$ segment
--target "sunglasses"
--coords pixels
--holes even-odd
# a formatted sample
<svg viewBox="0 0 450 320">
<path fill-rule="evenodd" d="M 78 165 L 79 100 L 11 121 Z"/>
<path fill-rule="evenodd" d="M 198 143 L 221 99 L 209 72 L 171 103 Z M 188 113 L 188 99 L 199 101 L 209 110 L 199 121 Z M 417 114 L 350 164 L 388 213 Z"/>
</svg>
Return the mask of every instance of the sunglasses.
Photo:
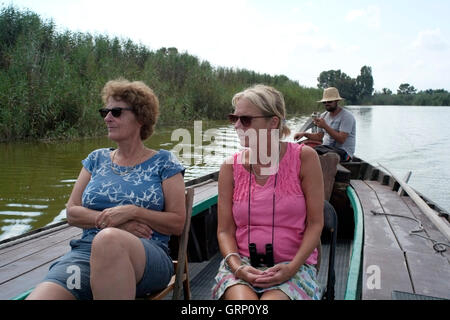
<svg viewBox="0 0 450 320">
<path fill-rule="evenodd" d="M 270 118 L 273 116 L 238 116 L 234 114 L 229 114 L 228 117 L 229 121 L 233 124 L 234 124 L 239 120 L 244 127 L 248 127 L 251 125 L 252 119 L 257 118 Z"/>
<path fill-rule="evenodd" d="M 130 108 L 122 108 L 117 107 L 109 109 L 107 108 L 103 108 L 98 110 L 102 118 L 105 118 L 110 111 L 114 118 L 120 117 L 123 110 L 127 110 L 131 111 L 134 109 Z"/>
</svg>

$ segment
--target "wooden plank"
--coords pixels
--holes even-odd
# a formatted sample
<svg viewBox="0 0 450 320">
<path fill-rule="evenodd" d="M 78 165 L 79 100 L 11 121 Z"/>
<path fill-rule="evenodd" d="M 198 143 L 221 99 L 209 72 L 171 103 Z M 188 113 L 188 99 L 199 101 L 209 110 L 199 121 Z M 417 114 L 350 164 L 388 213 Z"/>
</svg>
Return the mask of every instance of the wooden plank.
<svg viewBox="0 0 450 320">
<path fill-rule="evenodd" d="M 416 294 L 419 294 L 443 298 L 450 299 L 450 265 L 447 259 L 435 253 L 429 253 L 407 252 L 406 257 L 415 291 Z"/>
<path fill-rule="evenodd" d="M 390 249 L 400 249 L 399 245 L 386 217 L 382 216 L 374 216 L 371 212 L 371 209 L 381 213 L 382 209 L 376 194 L 364 181 L 358 180 L 351 180 L 351 185 L 355 190 L 360 200 L 364 216 L 364 241 L 365 245 L 371 245 L 375 247 Z"/>
<path fill-rule="evenodd" d="M 11 263 L 1 268 L 0 269 L 0 284 L 2 284 L 13 278 L 20 276 L 26 273 L 30 270 L 34 269 L 50 261 L 52 261 L 58 258 L 70 250 L 69 241 L 65 241 L 60 243 L 18 260 Z"/>
<path fill-rule="evenodd" d="M 387 216 L 376 216 L 372 214 L 371 210 L 378 212 L 383 212 L 383 206 L 381 202 L 380 195 L 370 186 L 373 184 L 380 185 L 378 181 L 373 182 L 357 180 L 351 180 L 351 184 L 357 193 L 360 200 L 364 215 L 364 246 L 362 288 L 362 298 L 370 300 L 387 299 L 391 299 L 391 292 L 395 290 L 407 292 L 413 292 L 413 288 L 411 282 L 404 254 L 398 242 Z M 378 282 L 376 277 L 379 277 Z"/>
<path fill-rule="evenodd" d="M 69 227 L 54 234 L 50 234 L 44 237 L 25 242 L 20 246 L 16 248 L 13 246 L 9 251 L 4 253 L 0 251 L 0 268 L 10 263 L 18 260 L 35 253 L 53 246 L 59 243 L 64 242 L 69 243 L 70 240 L 77 238 L 79 238 L 82 233 L 82 229 L 75 227 Z"/>
<path fill-rule="evenodd" d="M 12 251 L 16 250 L 21 247 L 28 243 L 38 241 L 38 239 L 45 239 L 50 236 L 55 235 L 59 233 L 64 233 L 70 227 L 67 222 L 57 226 L 35 233 L 33 230 L 30 235 L 25 234 L 15 240 L 4 243 L 0 245 L 0 254 L 3 254 Z"/>
<path fill-rule="evenodd" d="M 218 181 L 213 181 L 194 190 L 198 192 L 194 194 L 194 203 L 192 215 L 194 217 L 201 212 L 209 208 L 217 203 L 218 193 Z"/>
<path fill-rule="evenodd" d="M 399 249 L 379 248 L 372 246 L 365 246 L 364 249 L 363 268 L 362 287 L 362 300 L 390 300 L 392 291 L 394 290 L 414 293 L 408 271 L 407 265 L 403 254 Z"/>
<path fill-rule="evenodd" d="M 407 218 L 392 216 L 386 216 L 396 237 L 401 249 L 407 252 L 411 251 L 422 252 L 429 252 L 430 248 L 432 251 L 432 244 L 422 238 L 410 234 L 410 232 L 419 229 L 419 224 L 415 221 L 408 219 L 409 218 L 415 218 L 408 206 L 404 203 L 399 195 L 388 186 L 383 186 L 376 182 L 370 182 L 369 180 L 368 185 L 376 192 L 383 210 L 382 212 L 389 214 L 394 214 L 409 217 Z M 379 219 L 382 216 L 375 216 Z"/>
<path fill-rule="evenodd" d="M 194 189 L 194 204 L 197 203 L 204 201 L 217 194 L 218 190 L 218 181 L 214 181 L 207 184 Z"/>
<path fill-rule="evenodd" d="M 437 228 L 428 218 L 424 213 L 420 210 L 412 199 L 408 197 L 402 197 L 402 201 L 406 204 L 411 211 L 413 215 L 421 221 L 425 229 L 423 233 L 418 233 L 418 235 L 424 236 L 432 239 L 438 242 L 444 243 L 448 243 L 447 240 Z M 450 263 L 450 250 L 448 249 L 444 252 L 439 255 L 445 256 Z M 430 240 L 426 240 L 432 243 L 434 243 Z"/>
<path fill-rule="evenodd" d="M 44 279 L 48 272 L 48 267 L 55 261 L 49 261 L 49 262 L 34 269 L 27 272 L 19 277 L 14 278 L 0 285 L 0 300 L 4 300 L 11 299 L 28 290 L 34 287 L 38 284 Z"/>
<path fill-rule="evenodd" d="M 447 239 L 450 242 L 450 224 L 446 221 L 439 217 L 437 212 L 435 210 L 431 209 L 429 205 L 409 186 L 388 170 L 386 169 L 390 174 L 403 188 L 407 193 L 413 200 L 422 211 L 425 215 L 426 214 L 429 218 L 436 226 Z"/>
</svg>

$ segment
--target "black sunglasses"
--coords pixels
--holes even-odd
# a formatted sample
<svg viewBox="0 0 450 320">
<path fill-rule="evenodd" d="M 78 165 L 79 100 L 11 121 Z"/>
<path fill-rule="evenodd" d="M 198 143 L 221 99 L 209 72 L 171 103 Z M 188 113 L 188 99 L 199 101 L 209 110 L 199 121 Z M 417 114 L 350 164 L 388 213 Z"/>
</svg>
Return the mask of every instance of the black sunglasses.
<svg viewBox="0 0 450 320">
<path fill-rule="evenodd" d="M 123 108 L 115 107 L 110 109 L 106 108 L 103 108 L 98 110 L 102 118 L 105 118 L 110 111 L 114 118 L 120 117 L 123 110 L 127 110 L 131 111 L 134 109 L 130 108 Z"/>
<path fill-rule="evenodd" d="M 228 117 L 229 121 L 233 124 L 235 124 L 239 119 L 241 122 L 241 123 L 244 127 L 248 127 L 251 125 L 252 119 L 257 118 L 270 118 L 273 116 L 240 116 L 233 114 L 229 114 Z"/>
</svg>

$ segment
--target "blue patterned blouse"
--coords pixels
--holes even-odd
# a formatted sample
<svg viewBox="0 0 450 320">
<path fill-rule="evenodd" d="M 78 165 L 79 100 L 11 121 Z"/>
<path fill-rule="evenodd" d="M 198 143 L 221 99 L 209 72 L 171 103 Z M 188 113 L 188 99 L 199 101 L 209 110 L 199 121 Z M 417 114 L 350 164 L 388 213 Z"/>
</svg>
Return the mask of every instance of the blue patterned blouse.
<svg viewBox="0 0 450 320">
<path fill-rule="evenodd" d="M 131 204 L 153 210 L 158 211 L 164 211 L 164 197 L 162 187 L 162 181 L 169 178 L 178 173 L 184 174 L 184 168 L 179 162 L 177 158 L 170 152 L 162 149 L 146 161 L 136 166 L 130 172 L 130 167 L 124 167 L 112 163 L 110 155 L 113 149 L 105 148 L 96 150 L 89 154 L 87 158 L 81 161 L 86 170 L 90 172 L 91 178 L 82 195 L 82 205 L 87 208 L 100 211 L 112 207 Z M 159 241 L 167 245 L 170 237 L 153 230 L 152 239 Z M 83 235 L 93 232 L 98 232 L 97 228 L 84 230 Z"/>
</svg>

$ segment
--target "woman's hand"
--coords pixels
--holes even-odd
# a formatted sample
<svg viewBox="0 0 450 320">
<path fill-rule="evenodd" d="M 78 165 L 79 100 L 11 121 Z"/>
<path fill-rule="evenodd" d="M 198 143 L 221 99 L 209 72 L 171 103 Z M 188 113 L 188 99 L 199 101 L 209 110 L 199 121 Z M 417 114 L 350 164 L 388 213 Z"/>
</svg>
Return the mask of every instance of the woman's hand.
<svg viewBox="0 0 450 320">
<path fill-rule="evenodd" d="M 150 239 L 152 237 L 153 231 L 149 226 L 143 223 L 137 221 L 131 220 L 127 222 L 116 227 L 118 228 L 127 231 L 136 236 L 140 238 Z"/>
<path fill-rule="evenodd" d="M 247 265 L 239 269 L 235 276 L 253 285 L 255 280 L 264 275 L 265 275 L 265 271 L 260 270 L 253 267 L 254 266 Z"/>
<path fill-rule="evenodd" d="M 137 207 L 133 205 L 123 205 L 125 206 L 120 206 L 109 208 L 104 210 L 96 217 L 95 224 L 97 228 L 102 229 L 109 227 L 117 227 L 121 225 L 134 218 L 134 213 Z"/>
<path fill-rule="evenodd" d="M 252 284 L 253 286 L 262 288 L 266 288 L 283 283 L 291 278 L 295 275 L 296 271 L 292 270 L 291 264 L 278 264 L 266 270 L 265 270 L 263 275 L 257 277 Z"/>
</svg>

